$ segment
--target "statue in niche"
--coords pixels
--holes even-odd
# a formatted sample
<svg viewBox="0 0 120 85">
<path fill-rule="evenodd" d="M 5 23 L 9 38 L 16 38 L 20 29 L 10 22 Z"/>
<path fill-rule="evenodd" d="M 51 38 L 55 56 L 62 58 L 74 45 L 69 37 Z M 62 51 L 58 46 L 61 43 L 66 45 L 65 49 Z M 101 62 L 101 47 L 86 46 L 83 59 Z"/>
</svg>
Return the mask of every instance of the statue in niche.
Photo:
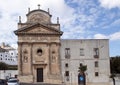
<svg viewBox="0 0 120 85">
<path fill-rule="evenodd" d="M 55 51 L 53 49 L 52 54 L 52 62 L 56 62 L 56 60 Z"/>
<path fill-rule="evenodd" d="M 26 49 L 23 51 L 23 60 L 25 63 L 28 62 L 28 53 Z"/>
<path fill-rule="evenodd" d="M 41 50 L 43 49 L 38 49 L 37 52 L 38 56 L 42 56 L 43 51 Z"/>
</svg>

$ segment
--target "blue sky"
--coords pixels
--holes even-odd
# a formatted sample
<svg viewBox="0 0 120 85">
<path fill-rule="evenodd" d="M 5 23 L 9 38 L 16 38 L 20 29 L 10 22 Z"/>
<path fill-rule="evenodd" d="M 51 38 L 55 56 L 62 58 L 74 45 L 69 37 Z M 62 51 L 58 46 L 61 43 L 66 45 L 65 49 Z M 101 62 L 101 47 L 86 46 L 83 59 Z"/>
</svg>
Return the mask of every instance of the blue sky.
<svg viewBox="0 0 120 85">
<path fill-rule="evenodd" d="M 120 0 L 12 0 L 14 3 L 11 3 L 11 0 L 0 0 L 0 43 L 4 42 L 13 46 L 17 47 L 16 41 L 17 43 L 17 38 L 14 34 L 13 31 L 17 29 L 18 17 L 19 16 L 23 17 L 22 18 L 22 22 L 25 22 L 26 20 L 26 15 L 28 11 L 28 6 L 32 10 L 36 9 L 38 4 L 40 4 L 42 9 L 47 11 L 48 8 L 50 8 L 50 12 L 52 15 L 52 22 L 55 23 L 57 22 L 56 19 L 58 17 L 60 18 L 61 30 L 64 31 L 62 38 L 66 39 L 109 39 L 110 52 L 110 56 L 113 56 L 120 55 Z"/>
</svg>

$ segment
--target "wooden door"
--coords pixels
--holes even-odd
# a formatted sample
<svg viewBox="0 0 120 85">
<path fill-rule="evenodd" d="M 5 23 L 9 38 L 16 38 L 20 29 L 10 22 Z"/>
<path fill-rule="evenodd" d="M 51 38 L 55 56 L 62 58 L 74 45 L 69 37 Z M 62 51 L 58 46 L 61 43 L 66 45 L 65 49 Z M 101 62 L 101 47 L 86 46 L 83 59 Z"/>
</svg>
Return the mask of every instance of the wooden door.
<svg viewBox="0 0 120 85">
<path fill-rule="evenodd" d="M 37 82 L 43 82 L 43 68 L 37 68 Z"/>
</svg>

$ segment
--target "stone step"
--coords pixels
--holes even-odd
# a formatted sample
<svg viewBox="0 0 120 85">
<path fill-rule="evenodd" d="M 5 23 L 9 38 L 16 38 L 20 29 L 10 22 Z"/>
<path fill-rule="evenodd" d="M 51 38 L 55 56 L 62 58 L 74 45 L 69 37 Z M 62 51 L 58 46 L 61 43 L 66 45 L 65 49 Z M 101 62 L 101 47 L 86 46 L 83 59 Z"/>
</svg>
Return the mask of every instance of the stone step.
<svg viewBox="0 0 120 85">
<path fill-rule="evenodd" d="M 56 84 L 44 83 L 20 83 L 20 85 L 63 85 L 61 84 Z"/>
</svg>

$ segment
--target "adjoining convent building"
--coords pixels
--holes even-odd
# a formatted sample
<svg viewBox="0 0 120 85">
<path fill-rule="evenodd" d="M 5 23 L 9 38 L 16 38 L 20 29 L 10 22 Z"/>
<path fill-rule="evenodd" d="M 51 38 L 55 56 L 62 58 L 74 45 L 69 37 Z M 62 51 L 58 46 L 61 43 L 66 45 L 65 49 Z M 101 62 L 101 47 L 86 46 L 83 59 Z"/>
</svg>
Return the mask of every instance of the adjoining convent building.
<svg viewBox="0 0 120 85">
<path fill-rule="evenodd" d="M 78 68 L 80 64 L 87 65 L 87 70 L 85 74 L 86 85 L 110 85 L 109 80 L 110 73 L 109 54 L 109 40 L 107 39 L 63 39 L 59 38 L 61 37 L 63 33 L 60 29 L 60 26 L 59 21 L 57 18 L 57 23 L 52 23 L 51 20 L 52 14 L 51 16 L 48 9 L 48 12 L 47 12 L 43 10 L 42 11 L 38 5 L 38 9 L 31 11 L 29 10 L 27 15 L 27 21 L 24 23 L 21 22 L 21 17 L 20 17 L 18 25 L 18 29 L 14 32 L 18 37 L 18 68 L 19 72 L 18 77 L 21 83 L 22 82 L 33 83 L 37 83 L 41 82 L 44 83 L 61 84 L 63 83 L 67 85 L 78 85 Z"/>
<path fill-rule="evenodd" d="M 86 80 L 86 85 L 110 85 L 110 79 L 109 81 L 110 71 L 109 54 L 109 41 L 106 39 L 69 39 L 62 39 L 61 42 L 60 53 L 61 61 L 61 65 L 63 80 L 67 85 L 71 85 L 72 82 L 72 85 L 78 85 L 78 69 L 80 65 L 80 64 L 87 65 L 87 71 L 85 72 Z"/>
</svg>

